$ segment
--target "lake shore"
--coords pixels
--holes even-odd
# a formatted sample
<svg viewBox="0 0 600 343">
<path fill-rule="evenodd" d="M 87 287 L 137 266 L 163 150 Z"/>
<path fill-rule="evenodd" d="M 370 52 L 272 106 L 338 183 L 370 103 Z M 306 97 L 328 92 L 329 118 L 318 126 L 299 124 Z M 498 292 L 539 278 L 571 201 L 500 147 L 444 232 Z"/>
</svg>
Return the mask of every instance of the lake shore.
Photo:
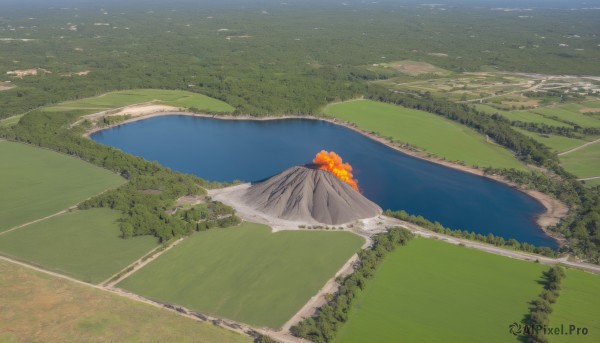
<svg viewBox="0 0 600 343">
<path fill-rule="evenodd" d="M 173 107 L 166 106 L 162 109 L 156 105 L 151 112 L 139 111 L 135 106 L 128 107 L 135 115 L 124 121 L 100 127 L 92 127 L 83 134 L 87 137 L 100 131 L 126 124 L 155 117 L 180 115 L 205 118 L 211 118 L 223 120 L 252 120 L 263 121 L 297 119 L 316 120 L 323 121 L 338 125 L 343 126 L 397 151 L 407 155 L 450 168 L 487 178 L 506 185 L 518 190 L 536 200 L 545 208 L 545 212 L 536 217 L 536 224 L 543 230 L 545 234 L 553 239 L 562 247 L 567 240 L 561 235 L 548 229 L 559 223 L 561 219 L 568 214 L 569 208 L 563 203 L 549 195 L 538 191 L 525 188 L 496 175 L 485 174 L 483 170 L 450 162 L 429 156 L 424 152 L 411 149 L 397 145 L 385 138 L 373 133 L 365 131 L 352 124 L 332 118 L 311 116 L 293 115 L 270 116 L 260 117 L 247 115 L 213 114 L 193 113 L 180 109 L 175 112 Z M 93 114 L 85 117 L 97 119 L 102 117 L 97 114 Z M 118 112 L 111 112 L 120 114 L 128 112 L 122 109 Z"/>
</svg>

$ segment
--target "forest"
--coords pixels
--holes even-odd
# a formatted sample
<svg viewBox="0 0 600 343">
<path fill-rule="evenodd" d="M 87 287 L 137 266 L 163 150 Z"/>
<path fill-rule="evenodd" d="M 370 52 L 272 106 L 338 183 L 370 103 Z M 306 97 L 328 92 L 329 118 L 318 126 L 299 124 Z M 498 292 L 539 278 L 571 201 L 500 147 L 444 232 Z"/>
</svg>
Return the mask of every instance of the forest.
<svg viewBox="0 0 600 343">
<path fill-rule="evenodd" d="M 217 7 L 140 2 L 104 9 L 92 3 L 63 9 L 25 6 L 0 7 L 0 48 L 0 78 L 17 87 L 0 92 L 0 118 L 16 115 L 41 106 L 66 100 L 98 95 L 108 91 L 139 88 L 185 89 L 202 93 L 225 101 L 244 114 L 316 114 L 325 103 L 356 97 L 363 92 L 365 81 L 396 76 L 397 72 L 375 72 L 367 68 L 373 64 L 407 59 L 423 61 L 455 72 L 489 70 L 557 74 L 600 74 L 597 54 L 597 18 L 592 11 L 565 11 L 539 8 L 535 16 L 521 19 L 517 13 L 493 11 L 488 8 L 462 7 L 439 9 L 420 6 L 370 5 L 357 3 L 347 6 L 325 1 L 319 5 L 295 3 L 286 6 L 279 3 Z M 13 77 L 6 72 L 39 68 L 37 76 Z M 569 48 L 557 50 L 558 45 L 566 42 Z"/>
</svg>

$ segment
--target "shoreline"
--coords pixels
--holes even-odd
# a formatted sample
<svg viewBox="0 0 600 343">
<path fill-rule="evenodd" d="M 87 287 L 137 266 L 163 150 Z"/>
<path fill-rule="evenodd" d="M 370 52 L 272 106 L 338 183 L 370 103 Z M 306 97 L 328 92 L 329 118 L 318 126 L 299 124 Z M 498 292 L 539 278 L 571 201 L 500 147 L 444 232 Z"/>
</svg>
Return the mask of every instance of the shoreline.
<svg viewBox="0 0 600 343">
<path fill-rule="evenodd" d="M 426 156 L 422 153 L 398 146 L 386 139 L 377 135 L 365 131 L 349 123 L 337 120 L 336 118 L 295 115 L 288 115 L 259 117 L 247 115 L 217 114 L 208 114 L 188 112 L 184 110 L 174 111 L 170 109 L 169 110 L 161 111 L 135 116 L 124 121 L 101 127 L 92 128 L 86 131 L 83 135 L 88 138 L 93 134 L 101 131 L 138 121 L 156 117 L 167 116 L 186 116 L 224 120 L 247 120 L 264 121 L 298 119 L 313 120 L 322 121 L 337 125 L 343 126 L 401 153 L 426 161 L 471 174 L 486 178 L 503 184 L 517 190 L 534 199 L 544 207 L 545 212 L 538 215 L 535 219 L 536 225 L 549 237 L 556 241 L 559 246 L 564 246 L 567 241 L 563 236 L 548 228 L 559 223 L 561 219 L 567 215 L 570 209 L 563 203 L 551 196 L 535 190 L 527 189 L 496 175 L 491 175 L 485 174 L 482 170 Z"/>
</svg>

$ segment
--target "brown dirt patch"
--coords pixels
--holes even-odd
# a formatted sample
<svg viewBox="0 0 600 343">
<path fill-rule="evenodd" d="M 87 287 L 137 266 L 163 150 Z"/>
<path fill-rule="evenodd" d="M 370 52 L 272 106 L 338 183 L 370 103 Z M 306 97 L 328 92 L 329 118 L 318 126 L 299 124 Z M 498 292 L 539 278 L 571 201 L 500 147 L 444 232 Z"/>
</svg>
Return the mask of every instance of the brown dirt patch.
<svg viewBox="0 0 600 343">
<path fill-rule="evenodd" d="M 600 113 L 600 108 L 582 108 L 584 109 L 580 109 L 580 113 Z"/>
<path fill-rule="evenodd" d="M 150 306 L 117 296 L 113 294 L 40 273 L 5 261 L 0 261 L 0 342 L 123 342 L 127 341 L 146 342 L 198 342 L 198 337 L 207 342 L 249 342 L 250 339 L 215 327 L 211 324 L 198 322 Z"/>
<path fill-rule="evenodd" d="M 438 57 L 448 57 L 448 54 L 444 53 L 428 53 L 427 55 Z"/>
<path fill-rule="evenodd" d="M 198 195 L 200 196 L 183 196 L 176 200 L 176 206 L 195 205 L 206 202 L 206 196 L 202 195 Z"/>
</svg>

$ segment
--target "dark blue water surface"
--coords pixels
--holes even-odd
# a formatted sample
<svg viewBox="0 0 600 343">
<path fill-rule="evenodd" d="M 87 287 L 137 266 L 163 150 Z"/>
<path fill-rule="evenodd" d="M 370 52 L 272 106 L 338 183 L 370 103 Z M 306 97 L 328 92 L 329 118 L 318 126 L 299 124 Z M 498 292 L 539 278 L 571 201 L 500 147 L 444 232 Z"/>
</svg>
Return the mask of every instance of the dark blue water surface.
<svg viewBox="0 0 600 343">
<path fill-rule="evenodd" d="M 90 138 L 100 143 L 114 147 L 181 172 L 190 173 L 211 181 L 231 181 L 235 179 L 253 181 L 264 179 L 292 166 L 309 163 L 319 150 L 335 151 L 354 167 L 354 174 L 364 195 L 385 209 L 400 210 L 440 222 L 447 227 L 497 235 L 537 245 L 556 247 L 555 241 L 548 237 L 535 225 L 535 217 L 544 211 L 543 206 L 532 198 L 512 188 L 486 178 L 462 172 L 403 154 L 347 128 L 322 121 L 294 119 L 263 121 L 224 120 L 183 116 L 161 116 L 131 123 L 95 133 Z"/>
</svg>

